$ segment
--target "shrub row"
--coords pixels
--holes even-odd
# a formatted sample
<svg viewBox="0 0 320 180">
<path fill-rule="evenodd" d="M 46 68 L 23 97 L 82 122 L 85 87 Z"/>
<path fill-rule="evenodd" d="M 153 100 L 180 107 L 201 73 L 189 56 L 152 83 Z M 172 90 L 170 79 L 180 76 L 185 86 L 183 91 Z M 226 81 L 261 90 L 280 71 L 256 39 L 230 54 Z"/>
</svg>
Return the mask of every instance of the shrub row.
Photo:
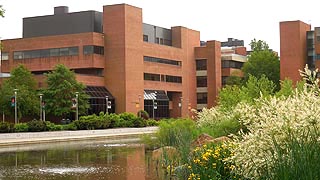
<svg viewBox="0 0 320 180">
<path fill-rule="evenodd" d="M 72 130 L 86 130 L 103 129 L 121 127 L 136 127 L 157 126 L 158 122 L 154 120 L 142 118 L 130 113 L 114 114 L 107 114 L 101 113 L 98 115 L 93 115 L 83 116 L 78 120 L 74 121 L 69 124 L 62 124 L 64 125 L 55 124 L 49 121 L 43 122 L 45 121 L 33 120 L 26 123 L 22 123 L 14 124 L 6 122 L 0 122 L 0 133 L 21 132 L 34 132 L 49 131 Z"/>
</svg>

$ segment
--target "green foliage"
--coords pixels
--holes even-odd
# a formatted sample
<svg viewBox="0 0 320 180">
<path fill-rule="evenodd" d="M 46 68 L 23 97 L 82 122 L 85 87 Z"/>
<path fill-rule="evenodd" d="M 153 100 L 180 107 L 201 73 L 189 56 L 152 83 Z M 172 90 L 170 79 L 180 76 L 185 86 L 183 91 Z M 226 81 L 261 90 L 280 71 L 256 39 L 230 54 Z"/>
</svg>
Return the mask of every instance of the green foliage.
<svg viewBox="0 0 320 180">
<path fill-rule="evenodd" d="M 66 117 L 66 115 L 72 112 L 75 112 L 75 109 L 72 109 L 72 99 L 76 97 L 76 92 L 79 92 L 78 102 L 79 108 L 79 114 L 85 114 L 89 107 L 88 100 L 88 95 L 84 91 L 85 86 L 81 83 L 77 82 L 75 77 L 75 73 L 71 71 L 65 66 L 61 64 L 57 64 L 53 71 L 46 74 L 48 87 L 44 92 L 44 99 L 46 99 L 46 104 L 47 112 L 56 116 Z"/>
<path fill-rule="evenodd" d="M 13 132 L 14 129 L 14 125 L 12 123 L 4 122 L 0 122 L 0 133 L 8 133 Z"/>
<path fill-rule="evenodd" d="M 208 179 L 219 179 L 223 180 L 236 179 L 241 179 L 240 176 L 233 173 L 233 169 L 236 169 L 235 164 L 225 160 L 230 157 L 231 157 L 233 148 L 232 144 L 227 145 L 225 144 L 217 145 L 211 144 L 206 145 L 201 146 L 203 147 L 198 147 L 193 150 L 189 161 L 187 167 L 189 171 L 189 175 L 188 180 Z"/>
<path fill-rule="evenodd" d="M 46 131 L 47 129 L 46 123 L 43 121 L 37 120 L 33 120 L 28 122 L 27 123 L 29 132 L 37 132 Z"/>
<path fill-rule="evenodd" d="M 263 45 L 264 43 L 259 40 L 258 43 L 253 43 L 255 44 L 253 50 L 253 52 L 249 55 L 248 59 L 249 60 L 243 64 L 242 71 L 244 72 L 244 76 L 245 80 L 248 80 L 249 76 L 250 75 L 254 76 L 259 79 L 260 78 L 264 75 L 276 85 L 276 89 L 279 90 L 280 88 L 280 64 L 279 57 L 273 52 L 269 50 L 267 45 Z"/>
<path fill-rule="evenodd" d="M 219 94 L 218 99 L 219 99 L 218 103 L 221 108 L 225 110 L 230 110 L 234 108 L 238 103 L 242 102 L 246 102 L 253 103 L 254 99 L 258 98 L 262 96 L 266 97 L 270 95 L 273 95 L 275 91 L 275 86 L 273 82 L 267 79 L 267 77 L 263 75 L 259 78 L 250 75 L 248 80 L 245 84 L 245 85 L 240 87 L 238 86 L 227 86 L 222 89 Z"/>
<path fill-rule="evenodd" d="M 29 130 L 28 124 L 26 123 L 18 123 L 14 125 L 14 132 L 28 132 Z"/>
<path fill-rule="evenodd" d="M 22 65 L 20 65 L 11 71 L 11 77 L 5 81 L 1 87 L 0 107 L 1 106 L 5 114 L 13 116 L 14 112 L 14 108 L 11 105 L 10 101 L 12 96 L 14 96 L 14 89 L 18 89 L 17 92 L 17 108 L 19 109 L 18 114 L 18 119 L 23 115 L 33 115 L 38 114 L 39 110 L 38 105 L 38 100 L 39 98 L 36 91 L 36 82 L 33 76 L 29 70 Z"/>
<path fill-rule="evenodd" d="M 243 79 L 242 77 L 231 75 L 233 76 L 229 76 L 226 81 L 226 85 L 232 86 L 236 85 L 234 86 L 239 86 L 239 87 L 243 85 Z"/>
<path fill-rule="evenodd" d="M 71 122 L 73 123 L 67 124 L 66 124 L 62 126 L 63 130 L 77 130 L 77 125 L 76 127 L 75 123 Z"/>
<path fill-rule="evenodd" d="M 271 166 L 274 166 L 268 170 L 263 177 L 267 179 L 281 180 L 286 179 L 298 179 L 303 180 L 320 179 L 320 162 L 319 164 L 320 158 L 319 154 L 320 146 L 320 142 L 316 139 L 320 136 L 318 128 L 314 127 L 307 130 L 303 135 L 298 137 L 294 134 L 289 132 L 290 134 L 287 145 L 283 146 L 274 139 L 273 144 L 276 151 L 273 156 L 270 157 L 272 162 Z"/>
<path fill-rule="evenodd" d="M 280 91 L 277 92 L 276 95 L 278 97 L 284 96 L 287 97 L 291 95 L 293 95 L 294 91 L 293 84 L 292 80 L 288 79 L 283 80 L 285 81 L 281 81 L 281 87 Z"/>
<path fill-rule="evenodd" d="M 63 125 L 58 125 L 53 123 L 49 121 L 47 121 L 45 122 L 46 126 L 46 129 L 49 131 L 60 131 L 64 129 Z"/>
<path fill-rule="evenodd" d="M 108 119 L 107 118 L 107 114 L 105 114 L 101 113 L 99 116 L 95 115 L 95 114 L 87 116 L 83 116 L 78 120 L 73 122 L 77 128 L 77 129 L 82 130 L 89 130 L 100 129 L 104 129 L 108 128 L 110 124 L 110 120 Z"/>
<path fill-rule="evenodd" d="M 141 111 L 138 111 L 137 116 L 143 118 L 141 119 L 148 120 L 149 119 L 149 115 L 147 111 L 143 110 L 139 110 Z"/>
<path fill-rule="evenodd" d="M 0 17 L 4 17 L 5 10 L 3 8 L 1 4 L 0 6 Z"/>
<path fill-rule="evenodd" d="M 158 126 L 159 125 L 159 121 L 152 119 L 148 119 L 150 120 L 146 120 L 146 126 Z"/>
<path fill-rule="evenodd" d="M 249 44 L 251 48 L 252 51 L 262 51 L 269 50 L 269 46 L 266 42 L 262 40 L 258 40 L 258 41 L 254 38 L 255 39 L 251 40 L 250 44 Z"/>
<path fill-rule="evenodd" d="M 167 119 L 169 120 L 161 120 L 159 125 L 159 129 L 156 135 L 161 146 L 172 146 L 176 148 L 180 153 L 180 157 L 177 157 L 177 162 L 179 162 L 179 160 L 181 164 L 183 164 L 187 162 L 190 151 L 191 144 L 193 140 L 197 135 L 194 130 L 196 129 L 196 126 L 194 121 L 189 119 L 180 119 L 176 120 L 172 119 Z"/>
</svg>

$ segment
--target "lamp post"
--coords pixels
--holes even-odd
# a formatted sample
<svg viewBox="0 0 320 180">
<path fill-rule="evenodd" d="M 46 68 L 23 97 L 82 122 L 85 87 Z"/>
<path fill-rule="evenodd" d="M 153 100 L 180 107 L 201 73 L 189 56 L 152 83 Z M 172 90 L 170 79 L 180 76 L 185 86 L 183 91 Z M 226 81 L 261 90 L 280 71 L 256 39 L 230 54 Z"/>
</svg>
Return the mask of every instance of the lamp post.
<svg viewBox="0 0 320 180">
<path fill-rule="evenodd" d="M 182 118 L 182 103 L 183 99 L 184 98 L 180 97 L 179 108 L 180 106 L 180 114 Z"/>
<path fill-rule="evenodd" d="M 78 120 L 78 108 L 79 104 L 78 106 L 78 100 L 79 92 L 75 92 L 76 96 L 76 120 Z"/>
<path fill-rule="evenodd" d="M 108 96 L 106 96 L 106 114 L 108 114 Z"/>
<path fill-rule="evenodd" d="M 15 103 L 14 101 L 15 105 L 14 103 L 15 111 L 15 124 L 19 123 L 18 122 L 17 117 L 17 93 L 18 89 L 14 89 L 14 93 Z"/>
<path fill-rule="evenodd" d="M 40 98 L 40 115 L 39 118 L 40 116 L 40 121 L 42 121 L 42 100 L 43 94 L 39 94 Z"/>
<path fill-rule="evenodd" d="M 140 107 L 141 106 L 140 100 L 141 100 L 141 95 L 138 95 L 138 99 L 139 99 L 138 103 L 140 110 L 138 111 L 139 112 L 138 114 L 140 119 L 141 118 L 141 111 L 140 110 L 141 110 L 141 107 Z M 140 112 L 139 111 L 140 111 Z"/>
</svg>

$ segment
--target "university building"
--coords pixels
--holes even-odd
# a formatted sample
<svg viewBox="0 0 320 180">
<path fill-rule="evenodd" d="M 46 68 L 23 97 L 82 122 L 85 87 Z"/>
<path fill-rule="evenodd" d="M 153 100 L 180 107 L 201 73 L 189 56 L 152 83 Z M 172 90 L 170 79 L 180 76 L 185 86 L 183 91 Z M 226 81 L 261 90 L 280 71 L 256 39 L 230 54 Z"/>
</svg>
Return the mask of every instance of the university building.
<svg viewBox="0 0 320 180">
<path fill-rule="evenodd" d="M 205 107 L 210 107 L 216 105 L 216 97 L 226 78 L 231 75 L 241 75 L 240 69 L 246 60 L 246 50 L 243 46 L 243 41 L 231 39 L 222 43 L 215 41 L 200 42 L 200 32 L 184 27 L 176 26 L 169 29 L 160 27 L 142 22 L 142 9 L 125 4 L 103 6 L 103 12 L 87 11 L 68 13 L 68 7 L 62 6 L 54 8 L 54 15 L 23 18 L 23 37 L 18 39 L 2 40 L 4 48 L 1 55 L 1 73 L 8 73 L 19 64 L 23 64 L 35 75 L 39 87 L 45 87 L 45 78 L 43 74 L 49 72 L 58 64 L 63 64 L 75 72 L 77 80 L 87 86 L 86 91 L 90 96 L 89 102 L 91 107 L 88 113 L 98 113 L 106 110 L 106 95 L 112 103 L 110 112 L 136 112 L 144 108 L 154 118 L 191 116 L 191 109 L 199 110 Z"/>
<path fill-rule="evenodd" d="M 301 21 L 287 21 L 285 22 L 280 22 L 280 77 L 283 81 L 285 78 L 289 78 L 296 82 L 302 79 L 298 71 L 299 70 L 303 70 L 306 64 L 308 64 L 309 69 L 320 68 L 320 27 L 315 27 L 312 31 L 311 25 Z"/>
</svg>

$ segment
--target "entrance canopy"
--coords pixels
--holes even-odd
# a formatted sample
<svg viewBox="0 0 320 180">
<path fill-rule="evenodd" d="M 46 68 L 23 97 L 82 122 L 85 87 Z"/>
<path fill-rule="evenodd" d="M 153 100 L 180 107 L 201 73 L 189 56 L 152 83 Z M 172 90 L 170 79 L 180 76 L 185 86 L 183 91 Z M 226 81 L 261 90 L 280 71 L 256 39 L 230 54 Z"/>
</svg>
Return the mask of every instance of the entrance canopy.
<svg viewBox="0 0 320 180">
<path fill-rule="evenodd" d="M 164 92 L 166 91 L 160 90 L 144 90 L 144 100 L 156 100 L 169 101 L 169 99 L 166 93 Z"/>
<path fill-rule="evenodd" d="M 85 88 L 85 92 L 91 97 L 89 98 L 106 98 L 107 95 L 109 99 L 114 99 L 114 98 L 110 92 L 103 86 L 88 86 Z"/>
</svg>

